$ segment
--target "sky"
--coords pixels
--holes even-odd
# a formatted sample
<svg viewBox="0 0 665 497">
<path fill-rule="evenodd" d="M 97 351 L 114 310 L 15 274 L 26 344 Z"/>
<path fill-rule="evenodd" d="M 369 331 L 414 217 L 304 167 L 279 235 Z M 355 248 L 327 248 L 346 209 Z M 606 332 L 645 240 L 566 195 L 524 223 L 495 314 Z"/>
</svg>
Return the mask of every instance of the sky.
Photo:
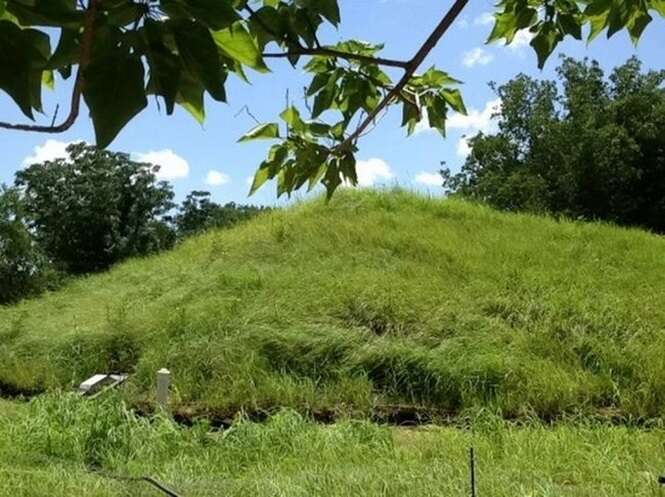
<svg viewBox="0 0 665 497">
<path fill-rule="evenodd" d="M 497 105 L 496 94 L 487 86 L 490 81 L 504 83 L 520 72 L 537 78 L 554 79 L 559 54 L 597 59 L 606 72 L 636 54 L 647 69 L 665 69 L 665 21 L 657 20 L 648 27 L 639 45 L 635 48 L 625 32 L 608 39 L 600 38 L 590 44 L 573 40 L 562 43 L 542 71 L 537 68 L 536 57 L 526 36 L 519 36 L 512 45 L 484 44 L 492 27 L 493 0 L 473 0 L 420 69 L 435 65 L 465 83 L 461 87 L 468 111 L 468 116 L 449 115 L 447 138 L 421 125 L 411 138 L 401 126 L 401 108 L 394 107 L 372 132 L 361 139 L 357 155 L 360 187 L 398 185 L 435 194 L 443 194 L 438 173 L 442 160 L 454 171 L 459 170 L 468 152 L 465 139 L 480 130 L 490 133 L 496 125 L 490 117 Z M 250 178 L 267 153 L 270 142 L 237 143 L 238 138 L 255 125 L 246 108 L 261 122 L 275 121 L 285 106 L 287 90 L 293 103 L 302 105 L 303 88 L 309 81 L 301 68 L 293 69 L 284 61 L 269 61 L 272 72 L 268 75 L 250 74 L 251 85 L 231 77 L 227 85 L 228 104 L 206 101 L 207 119 L 202 127 L 185 111 L 179 108 L 169 117 L 154 102 L 127 126 L 109 148 L 113 150 L 131 153 L 133 158 L 161 165 L 161 176 L 173 185 L 178 200 L 193 190 L 208 190 L 215 201 L 275 205 L 278 201 L 273 184 L 268 183 L 252 197 L 248 197 Z M 323 43 L 333 43 L 350 38 L 385 43 L 384 56 L 399 59 L 410 59 L 452 3 L 440 0 L 340 0 L 342 23 L 338 29 L 326 28 L 320 37 Z M 66 134 L 48 135 L 0 130 L 0 183 L 12 184 L 15 171 L 29 164 L 62 156 L 67 143 L 83 140 L 94 143 L 93 127 L 85 108 L 77 122 Z M 58 80 L 55 91 L 44 90 L 45 114 L 37 120 L 49 124 L 56 106 L 60 103 L 60 116 L 69 107 L 70 81 Z M 5 94 L 0 92 L 0 121 L 25 122 L 15 105 Z M 397 79 L 401 73 L 398 69 L 393 75 Z"/>
</svg>

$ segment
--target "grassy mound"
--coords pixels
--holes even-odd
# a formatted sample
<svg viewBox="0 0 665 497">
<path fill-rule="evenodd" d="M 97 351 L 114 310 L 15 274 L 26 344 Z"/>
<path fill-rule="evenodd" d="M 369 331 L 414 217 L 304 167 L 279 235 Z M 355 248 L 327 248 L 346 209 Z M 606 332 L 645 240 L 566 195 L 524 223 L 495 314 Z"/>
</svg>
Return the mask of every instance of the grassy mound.
<svg viewBox="0 0 665 497">
<path fill-rule="evenodd" d="M 329 204 L 317 200 L 263 216 L 243 226 L 194 238 L 168 253 L 123 264 L 108 273 L 80 280 L 63 290 L 17 306 L 0 309 L 0 389 L 6 393 L 27 392 L 74 385 L 96 371 L 131 371 L 129 394 L 133 402 L 150 401 L 155 370 L 168 366 L 174 373 L 174 402 L 179 410 L 221 414 L 286 406 L 308 411 L 370 413 L 379 406 L 406 405 L 453 413 L 480 406 L 501 410 L 505 416 L 535 415 L 549 417 L 572 411 L 602 412 L 633 416 L 661 416 L 665 411 L 665 240 L 641 231 L 503 213 L 456 201 L 431 199 L 402 191 L 344 191 Z"/>
</svg>

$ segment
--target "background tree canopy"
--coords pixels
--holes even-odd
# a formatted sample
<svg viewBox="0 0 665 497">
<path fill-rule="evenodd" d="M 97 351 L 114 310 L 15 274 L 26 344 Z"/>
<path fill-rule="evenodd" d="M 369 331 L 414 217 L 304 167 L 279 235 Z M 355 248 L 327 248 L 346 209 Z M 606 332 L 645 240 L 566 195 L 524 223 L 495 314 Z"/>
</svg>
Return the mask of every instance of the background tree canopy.
<svg viewBox="0 0 665 497">
<path fill-rule="evenodd" d="M 269 210 L 269 208 L 246 205 L 239 205 L 232 202 L 222 205 L 212 201 L 210 193 L 205 191 L 193 191 L 188 195 L 179 208 L 174 218 L 174 225 L 179 237 L 186 237 L 211 228 L 228 228 L 242 221 L 249 219 L 262 212 Z"/>
<path fill-rule="evenodd" d="M 205 117 L 204 93 L 217 101 L 226 101 L 225 83 L 231 74 L 246 80 L 248 68 L 261 74 L 269 71 L 267 59 L 285 58 L 295 67 L 305 58 L 304 70 L 313 77 L 302 108 L 289 105 L 281 115 L 282 123 L 265 123 L 248 132 L 241 140 L 264 139 L 278 140 L 257 172 L 252 190 L 275 178 L 279 194 L 323 183 L 330 195 L 342 182 L 357 183 L 355 155 L 357 141 L 387 108 L 396 104 L 402 108 L 404 125 L 410 134 L 422 118 L 444 135 L 448 111 L 466 112 L 456 79 L 436 68 L 416 72 L 467 4 L 469 0 L 455 0 L 417 52 L 408 60 L 394 60 L 379 55 L 384 46 L 350 39 L 330 46 L 318 39 L 321 25 L 337 26 L 341 21 L 337 0 L 5 0 L 0 0 L 0 69 L 0 89 L 7 93 L 30 120 L 41 110 L 41 85 L 54 85 L 56 77 L 68 78 L 75 72 L 69 115 L 60 123 L 47 125 L 0 123 L 1 128 L 55 133 L 69 129 L 79 116 L 81 99 L 85 100 L 93 122 L 99 147 L 106 147 L 132 118 L 146 108 L 148 95 L 158 97 L 169 115 L 180 104 L 201 122 Z M 591 40 L 604 30 L 610 36 L 625 28 L 636 42 L 654 15 L 665 15 L 665 0 L 501 0 L 498 5 L 490 41 L 503 40 L 510 43 L 519 31 L 529 29 L 541 68 L 558 43 L 567 35 L 581 40 L 584 29 Z M 58 31 L 57 42 L 48 34 Z"/>
<path fill-rule="evenodd" d="M 556 213 L 575 218 L 607 220 L 621 224 L 642 226 L 662 233 L 665 227 L 665 71 L 642 72 L 640 62 L 634 58 L 617 68 L 606 78 L 597 63 L 564 58 L 558 69 L 559 81 L 537 81 L 521 74 L 498 89 L 501 105 L 499 131 L 493 135 L 479 134 L 470 141 L 472 151 L 459 174 L 452 176 L 444 170 L 445 183 L 452 191 L 490 204 L 501 209 Z"/>
<path fill-rule="evenodd" d="M 21 203 L 19 191 L 0 186 L 0 304 L 4 303 L 13 302 L 25 296 L 35 293 L 44 287 L 44 283 L 51 276 L 46 257 L 42 252 L 29 231 Z"/>
<path fill-rule="evenodd" d="M 101 271 L 128 257 L 145 255 L 169 248 L 178 240 L 207 229 L 229 227 L 263 212 L 266 208 L 230 203 L 221 205 L 211 200 L 209 192 L 193 191 L 177 208 L 173 201 L 172 185 L 157 179 L 156 173 L 160 166 L 132 161 L 127 154 L 110 152 L 82 143 L 68 146 L 68 157 L 31 165 L 17 173 L 13 189 L 0 185 L 0 304 L 10 303 L 59 285 L 70 275 Z"/>
<path fill-rule="evenodd" d="M 69 157 L 32 165 L 16 174 L 16 185 L 21 189 L 24 208 L 39 241 L 49 255 L 71 273 L 82 273 L 102 270 L 127 257 L 149 253 L 170 246 L 174 241 L 162 219 L 172 207 L 173 190 L 166 182 L 157 182 L 153 166 L 132 161 L 127 154 L 110 152 L 80 143 L 68 146 Z"/>
</svg>

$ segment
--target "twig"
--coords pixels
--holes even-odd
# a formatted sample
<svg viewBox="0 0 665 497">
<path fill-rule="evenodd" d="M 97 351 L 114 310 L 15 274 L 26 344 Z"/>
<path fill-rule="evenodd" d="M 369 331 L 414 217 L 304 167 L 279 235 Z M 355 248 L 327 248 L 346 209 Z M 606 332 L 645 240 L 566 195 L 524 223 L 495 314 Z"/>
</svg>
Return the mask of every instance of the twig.
<svg viewBox="0 0 665 497">
<path fill-rule="evenodd" d="M 471 497 L 477 497 L 476 481 L 475 466 L 475 456 L 474 449 L 475 448 L 471 447 L 469 452 L 470 464 L 470 477 Z"/>
<path fill-rule="evenodd" d="M 264 58 L 287 58 L 293 56 L 299 56 L 306 55 L 313 56 L 317 55 L 341 58 L 347 60 L 352 60 L 405 69 L 409 68 L 409 62 L 398 60 L 379 57 L 368 56 L 346 52 L 324 47 L 312 48 L 297 46 L 286 52 L 268 53 L 262 53 Z"/>
<path fill-rule="evenodd" d="M 121 475 L 117 475 L 101 471 L 93 470 L 90 472 L 104 478 L 130 482 L 140 482 L 142 481 L 148 483 L 170 497 L 180 497 L 182 496 L 159 481 L 152 477 L 148 476 L 142 476 L 136 477 Z"/>
<path fill-rule="evenodd" d="M 244 105 L 234 116 L 234 118 L 238 118 L 237 117 L 244 112 L 258 124 L 262 124 L 261 123 L 252 113 L 247 105 Z"/>
<path fill-rule="evenodd" d="M 287 52 L 271 53 L 265 53 L 261 55 L 266 58 L 286 58 L 297 55 L 321 55 L 342 58 L 348 60 L 354 60 L 382 65 L 407 69 L 409 65 L 409 61 L 404 61 L 368 56 L 346 52 L 320 46 L 320 43 L 316 40 L 317 47 L 313 48 L 305 47 L 296 42 L 290 41 L 291 48 Z M 276 39 L 281 38 L 274 30 L 263 21 L 249 5 L 245 5 L 245 9 L 267 33 L 271 34 Z"/>
<path fill-rule="evenodd" d="M 51 123 L 51 127 L 53 127 L 57 118 L 57 117 L 59 110 L 59 104 L 56 104 L 56 106 L 52 119 Z"/>
<path fill-rule="evenodd" d="M 397 84 L 367 117 L 359 127 L 343 142 L 337 148 L 339 151 L 347 148 L 356 141 L 358 137 L 362 135 L 363 131 L 370 125 L 383 109 L 387 107 L 395 97 L 399 95 L 406 86 L 415 72 L 446 32 L 467 4 L 469 0 L 456 0 L 450 9 L 409 63 L 405 73 L 401 80 Z"/>
<path fill-rule="evenodd" d="M 79 114 L 81 98 L 85 85 L 85 78 L 84 74 L 91 60 L 95 31 L 95 22 L 99 0 L 90 0 L 89 5 L 85 12 L 83 34 L 81 46 L 81 54 L 75 82 L 72 93 L 70 111 L 68 116 L 61 124 L 57 125 L 51 124 L 50 126 L 6 123 L 7 122 L 0 122 L 0 128 L 15 130 L 48 133 L 60 133 L 69 129 L 76 121 Z"/>
</svg>

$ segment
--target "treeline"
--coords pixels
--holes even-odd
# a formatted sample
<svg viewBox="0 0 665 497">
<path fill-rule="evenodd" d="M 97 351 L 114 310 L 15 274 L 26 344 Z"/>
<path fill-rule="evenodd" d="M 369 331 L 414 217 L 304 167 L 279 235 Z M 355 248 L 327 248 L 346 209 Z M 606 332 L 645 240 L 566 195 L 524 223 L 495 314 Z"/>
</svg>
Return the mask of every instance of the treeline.
<svg viewBox="0 0 665 497">
<path fill-rule="evenodd" d="M 444 169 L 444 185 L 455 194 L 482 201 L 500 209 L 552 214 L 587 220 L 603 220 L 623 225 L 639 226 L 659 233 L 665 232 L 665 71 L 643 72 L 639 60 L 632 58 L 606 76 L 598 63 L 564 58 L 558 69 L 558 81 L 540 81 L 522 74 L 497 89 L 501 102 L 497 134 L 477 134 L 470 140 L 471 152 L 458 175 Z"/>
<path fill-rule="evenodd" d="M 266 208 L 232 203 L 221 205 L 211 200 L 209 192 L 194 191 L 179 205 L 175 205 L 173 187 L 168 183 L 157 179 L 158 166 L 132 161 L 128 154 L 105 151 L 82 143 L 68 146 L 69 157 L 32 165 L 16 173 L 13 187 L 0 186 L 0 304 L 11 303 L 57 286 L 71 276 L 103 271 L 128 257 L 145 255 L 173 247 L 177 241 L 209 228 L 228 227 L 257 215 Z"/>
</svg>

